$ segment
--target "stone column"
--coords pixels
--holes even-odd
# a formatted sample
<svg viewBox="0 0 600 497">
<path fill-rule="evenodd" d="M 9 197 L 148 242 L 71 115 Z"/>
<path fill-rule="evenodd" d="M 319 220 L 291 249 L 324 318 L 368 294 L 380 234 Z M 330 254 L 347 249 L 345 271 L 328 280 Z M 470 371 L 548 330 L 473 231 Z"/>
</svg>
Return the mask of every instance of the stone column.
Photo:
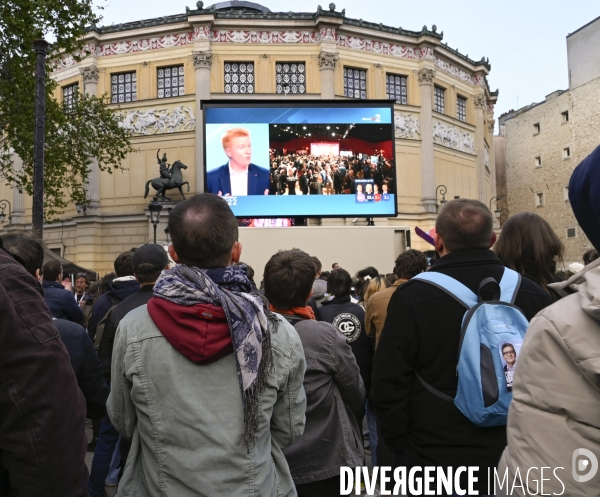
<svg viewBox="0 0 600 497">
<path fill-rule="evenodd" d="M 490 176 L 490 198 L 498 195 L 496 188 L 496 174 L 495 159 L 494 136 L 494 130 L 495 122 L 492 117 L 488 122 L 488 128 L 490 140 L 489 147 Z"/>
<path fill-rule="evenodd" d="M 20 192 L 17 188 L 13 186 L 12 213 L 12 224 L 25 224 L 25 207 L 24 194 Z M 17 154 L 13 154 L 13 159 L 14 169 L 17 174 L 22 170 L 22 160 Z"/>
<path fill-rule="evenodd" d="M 339 58 L 338 53 L 321 51 L 319 55 L 319 63 L 321 79 L 321 99 L 334 99 L 335 95 L 335 66 Z"/>
<path fill-rule="evenodd" d="M 435 76 L 435 71 L 430 68 L 423 68 L 418 73 L 418 78 L 420 87 L 421 97 L 421 168 L 422 198 L 421 203 L 425 212 L 436 212 L 436 195 L 435 174 L 433 144 L 433 118 L 432 114 L 433 94 L 433 80 Z"/>
<path fill-rule="evenodd" d="M 94 209 L 93 214 L 97 215 L 100 214 L 99 207 L 100 209 L 100 171 L 97 159 L 94 158 L 90 166 L 90 172 L 88 178 L 88 183 L 86 186 L 87 197 L 90 204 L 90 208 Z M 98 97 L 98 87 L 99 71 L 97 65 L 91 65 L 80 69 L 84 85 L 84 91 L 85 95 Z"/>
<path fill-rule="evenodd" d="M 488 198 L 487 197 L 485 177 L 486 179 L 485 162 L 485 130 L 484 112 L 487 101 L 484 94 L 479 94 L 474 97 L 474 102 L 476 109 L 476 131 L 475 142 L 476 164 L 476 169 L 478 189 L 478 195 L 477 199 L 487 205 Z"/>
<path fill-rule="evenodd" d="M 195 185 L 196 193 L 204 193 L 204 174 L 205 170 L 203 142 L 203 117 L 201 109 L 201 103 L 205 100 L 210 100 L 211 96 L 211 76 L 212 54 L 210 51 L 193 51 L 192 56 L 195 69 L 196 103 L 196 174 Z"/>
</svg>

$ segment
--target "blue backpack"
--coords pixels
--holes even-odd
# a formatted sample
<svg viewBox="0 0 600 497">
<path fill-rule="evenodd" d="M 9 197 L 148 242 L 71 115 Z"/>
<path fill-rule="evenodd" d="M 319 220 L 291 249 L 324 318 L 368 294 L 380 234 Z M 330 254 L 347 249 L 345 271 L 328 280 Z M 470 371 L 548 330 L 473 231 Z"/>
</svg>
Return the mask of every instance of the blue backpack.
<svg viewBox="0 0 600 497">
<path fill-rule="evenodd" d="M 420 274 L 412 278 L 434 285 L 454 298 L 467 309 L 461 326 L 457 365 L 458 387 L 455 399 L 434 388 L 423 380 L 417 372 L 417 378 L 427 390 L 446 401 L 451 402 L 474 424 L 481 427 L 501 426 L 506 424 L 509 405 L 512 398 L 512 380 L 514 368 L 526 330 L 529 324 L 523 313 L 514 303 L 521 281 L 521 275 L 511 269 L 505 268 L 500 284 L 493 278 L 487 278 L 482 281 L 477 295 L 457 280 L 441 273 L 432 271 Z M 494 287 L 494 300 L 482 301 L 480 292 L 485 288 Z"/>
</svg>

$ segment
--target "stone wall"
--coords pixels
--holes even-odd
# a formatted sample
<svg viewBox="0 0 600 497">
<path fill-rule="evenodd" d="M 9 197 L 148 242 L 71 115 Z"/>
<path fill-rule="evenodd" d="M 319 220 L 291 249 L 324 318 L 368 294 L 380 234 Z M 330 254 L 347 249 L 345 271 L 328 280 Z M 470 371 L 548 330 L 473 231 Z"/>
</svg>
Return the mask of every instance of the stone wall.
<svg viewBox="0 0 600 497">
<path fill-rule="evenodd" d="M 586 84 L 568 91 L 552 93 L 544 102 L 520 112 L 506 121 L 506 167 L 509 214 L 527 211 L 537 213 L 547 220 L 565 245 L 565 263 L 580 261 L 584 252 L 592 247 L 586 236 L 579 228 L 566 195 L 566 191 L 573 169 L 600 144 L 600 134 L 597 127 L 600 120 L 600 77 Z M 536 196 L 539 192 L 544 194 L 544 205 L 536 207 Z M 567 238 L 567 228 L 577 228 L 576 238 Z M 539 124 L 540 132 L 536 132 L 535 124 Z M 568 121 L 565 120 L 564 112 L 568 112 Z M 541 161 L 541 165 L 536 162 L 537 156 Z"/>
</svg>

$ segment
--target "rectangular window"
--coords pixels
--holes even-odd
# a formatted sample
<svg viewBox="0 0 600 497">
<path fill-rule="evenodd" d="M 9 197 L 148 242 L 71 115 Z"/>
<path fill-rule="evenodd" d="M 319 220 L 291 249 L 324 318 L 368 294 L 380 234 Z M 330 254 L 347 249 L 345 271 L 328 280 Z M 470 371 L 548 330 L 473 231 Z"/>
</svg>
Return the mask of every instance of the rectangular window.
<svg viewBox="0 0 600 497">
<path fill-rule="evenodd" d="M 344 86 L 344 96 L 359 99 L 367 99 L 366 84 L 366 70 L 352 68 L 344 66 L 343 70 Z"/>
<path fill-rule="evenodd" d="M 445 113 L 445 89 L 438 86 L 434 86 L 434 111 L 443 114 Z"/>
<path fill-rule="evenodd" d="M 541 155 L 534 158 L 535 167 L 541 167 L 542 163 Z"/>
<path fill-rule="evenodd" d="M 137 100 L 137 92 L 136 71 L 131 72 L 121 73 L 115 74 L 111 74 L 111 103 L 119 103 L 135 101 Z"/>
<path fill-rule="evenodd" d="M 63 105 L 65 109 L 70 110 L 72 109 L 78 97 L 79 89 L 79 84 L 75 83 L 68 86 L 63 87 Z"/>
<path fill-rule="evenodd" d="M 386 76 L 386 95 L 389 100 L 394 100 L 398 104 L 407 105 L 407 78 L 406 76 L 387 73 Z"/>
<path fill-rule="evenodd" d="M 540 192 L 535 194 L 535 203 L 536 207 L 543 207 L 545 199 L 544 198 L 544 193 L 542 192 Z"/>
<path fill-rule="evenodd" d="M 569 122 L 569 112 L 567 111 L 561 113 L 562 121 L 563 124 Z"/>
<path fill-rule="evenodd" d="M 567 159 L 571 157 L 571 152 L 570 147 L 566 147 L 564 148 L 563 149 L 563 159 Z"/>
<path fill-rule="evenodd" d="M 224 69 L 225 93 L 231 93 L 233 94 L 240 93 L 244 94 L 249 93 L 255 93 L 254 63 L 250 62 L 225 62 Z"/>
<path fill-rule="evenodd" d="M 184 65 L 178 65 L 176 66 L 172 66 L 160 68 L 157 70 L 158 94 L 158 98 L 169 98 L 184 95 Z"/>
<path fill-rule="evenodd" d="M 567 186 L 565 186 L 563 190 L 564 200 L 565 202 L 569 201 L 569 187 Z"/>
<path fill-rule="evenodd" d="M 576 238 L 577 236 L 577 228 L 575 227 L 571 228 L 567 228 L 566 233 L 567 231 L 567 238 Z"/>
<path fill-rule="evenodd" d="M 276 85 L 276 93 L 281 94 L 306 94 L 306 68 L 304 62 L 277 62 L 276 65 L 275 79 Z"/>
<path fill-rule="evenodd" d="M 466 98 L 459 95 L 457 98 L 457 119 L 463 122 L 466 122 L 466 104 L 467 100 Z"/>
<path fill-rule="evenodd" d="M 540 123 L 535 123 L 533 126 L 534 130 L 534 134 L 539 134 L 541 132 L 541 128 Z"/>
</svg>

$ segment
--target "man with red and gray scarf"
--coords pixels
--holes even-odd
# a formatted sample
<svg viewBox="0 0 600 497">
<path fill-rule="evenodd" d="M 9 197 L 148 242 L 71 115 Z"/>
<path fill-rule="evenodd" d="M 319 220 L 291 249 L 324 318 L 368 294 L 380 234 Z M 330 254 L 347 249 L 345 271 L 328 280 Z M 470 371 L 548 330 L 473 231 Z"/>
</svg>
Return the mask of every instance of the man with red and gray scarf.
<svg viewBox="0 0 600 497">
<path fill-rule="evenodd" d="M 303 433 L 306 396 L 302 385 L 306 366 L 301 342 L 295 329 L 280 316 L 270 311 L 268 303 L 249 281 L 244 264 L 236 266 L 241 254 L 237 221 L 225 200 L 212 194 L 199 194 L 177 205 L 168 217 L 172 243 L 168 250 L 177 266 L 162 273 L 154 288 L 154 296 L 147 304 L 129 313 L 121 322 L 117 331 L 112 364 L 112 390 L 108 403 L 109 416 L 117 430 L 133 440 L 131 450 L 118 493 L 138 496 L 175 495 L 179 497 L 226 495 L 230 497 L 253 495 L 276 497 L 297 495 L 282 450 Z"/>
</svg>

